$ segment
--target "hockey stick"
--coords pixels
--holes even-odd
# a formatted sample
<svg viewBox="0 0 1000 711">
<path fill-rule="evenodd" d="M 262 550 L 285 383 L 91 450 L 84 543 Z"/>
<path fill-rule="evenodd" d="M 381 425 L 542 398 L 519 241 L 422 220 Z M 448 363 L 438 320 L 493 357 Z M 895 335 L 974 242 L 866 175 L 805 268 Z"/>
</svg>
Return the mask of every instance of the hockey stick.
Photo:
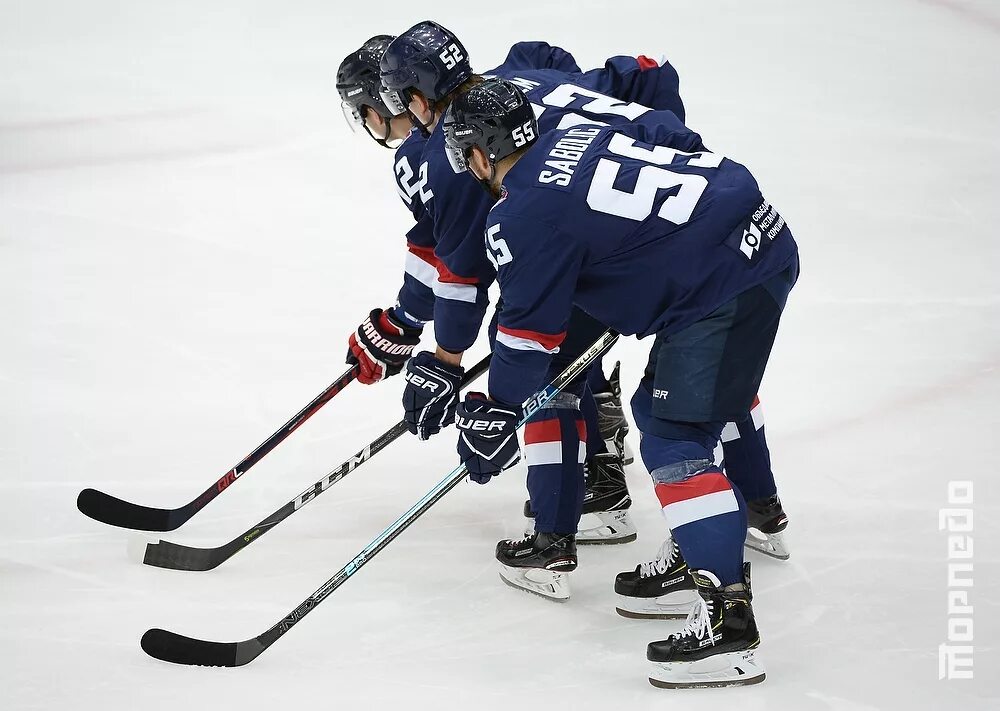
<svg viewBox="0 0 1000 711">
<path fill-rule="evenodd" d="M 467 469 L 463 464 L 458 466 L 373 540 L 345 566 L 283 619 L 261 634 L 244 641 L 221 643 L 190 638 L 157 628 L 146 630 L 139 644 L 148 655 L 177 664 L 232 667 L 245 665 L 256 658 L 359 570 L 379 552 L 451 490 L 466 476 Z M 541 391 L 531 396 L 523 405 L 522 425 L 598 357 L 614 344 L 618 337 L 617 333 L 606 331 L 596 342 Z"/>
<path fill-rule="evenodd" d="M 370 443 L 363 449 L 292 500 L 284 505 L 262 521 L 224 545 L 214 548 L 195 548 L 164 541 L 145 543 L 144 548 L 138 550 L 140 562 L 147 565 L 177 570 L 202 571 L 213 569 L 228 559 L 346 476 L 392 442 L 408 431 L 407 422 L 401 421 Z M 491 356 L 488 355 L 467 372 L 462 380 L 461 387 L 465 387 L 488 370 Z"/>
<path fill-rule="evenodd" d="M 85 489 L 78 495 L 77 508 L 86 516 L 110 525 L 145 531 L 173 531 L 186 522 L 271 451 L 357 377 L 360 368 L 355 365 L 343 374 L 259 446 L 191 502 L 176 509 L 160 509 L 134 504 L 94 489 Z"/>
</svg>

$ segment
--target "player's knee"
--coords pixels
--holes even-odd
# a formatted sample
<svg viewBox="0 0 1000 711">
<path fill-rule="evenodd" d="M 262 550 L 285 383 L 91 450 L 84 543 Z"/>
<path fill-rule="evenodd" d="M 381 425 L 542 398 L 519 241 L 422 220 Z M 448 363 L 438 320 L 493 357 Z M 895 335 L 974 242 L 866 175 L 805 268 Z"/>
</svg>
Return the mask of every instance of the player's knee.
<svg viewBox="0 0 1000 711">
<path fill-rule="evenodd" d="M 713 462 L 708 459 L 696 459 L 692 460 L 684 460 L 653 469 L 650 474 L 655 484 L 674 484 L 683 482 L 713 466 Z"/>
<path fill-rule="evenodd" d="M 656 432 L 645 432 L 640 443 L 640 456 L 655 482 L 668 484 L 683 481 L 713 465 L 714 459 L 713 454 L 720 428 L 713 424 L 685 423 L 655 420 Z"/>
</svg>

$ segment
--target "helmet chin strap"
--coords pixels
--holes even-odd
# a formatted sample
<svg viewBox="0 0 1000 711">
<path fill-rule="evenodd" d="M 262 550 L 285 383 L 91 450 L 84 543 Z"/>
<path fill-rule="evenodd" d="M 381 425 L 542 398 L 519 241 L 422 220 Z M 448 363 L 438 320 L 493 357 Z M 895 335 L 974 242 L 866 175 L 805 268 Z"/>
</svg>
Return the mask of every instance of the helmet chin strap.
<svg viewBox="0 0 1000 711">
<path fill-rule="evenodd" d="M 431 120 L 429 123 L 425 124 L 417 117 L 407 105 L 406 112 L 411 121 L 412 125 L 426 138 L 430 136 L 430 127 L 434 121 L 434 113 L 432 109 L 431 114 Z"/>
<path fill-rule="evenodd" d="M 373 133 L 365 122 L 363 125 L 366 131 L 371 138 L 384 148 L 392 150 L 392 147 L 388 145 L 389 136 L 391 132 L 391 126 L 388 120 L 385 120 L 386 126 L 385 135 L 380 138 Z"/>
</svg>

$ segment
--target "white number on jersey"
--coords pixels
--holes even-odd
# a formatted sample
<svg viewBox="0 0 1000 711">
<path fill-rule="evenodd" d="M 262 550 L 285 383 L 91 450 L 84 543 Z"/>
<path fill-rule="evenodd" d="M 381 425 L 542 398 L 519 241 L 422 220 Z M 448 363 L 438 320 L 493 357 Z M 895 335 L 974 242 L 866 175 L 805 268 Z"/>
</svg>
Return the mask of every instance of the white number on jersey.
<svg viewBox="0 0 1000 711">
<path fill-rule="evenodd" d="M 532 103 L 532 107 L 537 119 L 549 107 L 566 108 L 577 98 L 584 97 L 592 100 L 585 104 L 580 109 L 593 113 L 626 117 L 632 121 L 653 109 L 637 103 L 628 103 L 600 93 L 570 84 L 562 84 L 541 99 L 544 105 Z M 607 123 L 573 112 L 567 112 L 562 117 L 556 127 L 557 131 L 581 125 L 590 125 L 607 126 Z"/>
<path fill-rule="evenodd" d="M 499 267 L 511 262 L 513 258 L 509 248 L 505 240 L 499 236 L 500 228 L 499 223 L 489 228 L 486 232 L 487 252 L 488 259 L 498 271 Z"/>
<path fill-rule="evenodd" d="M 659 189 L 679 188 L 676 194 L 667 196 L 656 215 L 677 225 L 685 224 L 690 218 L 709 181 L 701 175 L 677 173 L 658 166 L 671 164 L 680 157 L 692 166 L 717 169 L 724 157 L 710 152 L 687 153 L 664 146 L 655 146 L 650 149 L 637 146 L 635 141 L 622 134 L 615 134 L 609 142 L 608 150 L 614 154 L 652 164 L 640 169 L 634 190 L 630 192 L 617 189 L 614 185 L 622 163 L 602 157 L 596 166 L 587 198 L 588 206 L 597 211 L 637 221 L 650 217 Z"/>
<path fill-rule="evenodd" d="M 593 99 L 581 107 L 582 110 L 597 114 L 622 116 L 630 120 L 635 120 L 652 109 L 637 103 L 628 103 L 591 90 L 570 84 L 562 84 L 541 99 L 544 105 L 563 108 L 567 107 L 575 100 L 582 97 Z"/>
<path fill-rule="evenodd" d="M 433 196 L 431 189 L 426 189 L 428 164 L 426 161 L 420 164 L 418 176 L 414 177 L 414 172 L 406 156 L 402 156 L 395 166 L 395 170 L 397 178 L 397 190 L 406 204 L 412 204 L 413 198 L 418 196 L 422 204 L 426 204 Z"/>
</svg>

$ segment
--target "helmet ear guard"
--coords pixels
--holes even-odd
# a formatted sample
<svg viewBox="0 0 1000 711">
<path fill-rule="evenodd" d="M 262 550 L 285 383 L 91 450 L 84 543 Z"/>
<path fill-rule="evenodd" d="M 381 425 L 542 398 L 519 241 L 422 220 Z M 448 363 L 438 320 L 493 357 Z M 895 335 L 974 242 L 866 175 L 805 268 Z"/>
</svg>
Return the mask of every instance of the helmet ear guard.
<svg viewBox="0 0 1000 711">
<path fill-rule="evenodd" d="M 478 144 L 474 137 L 477 132 L 476 128 L 466 125 L 453 125 L 449 128 L 446 114 L 445 135 L 445 141 L 446 153 L 450 164 L 455 173 L 470 172 L 469 154 L 473 146 Z"/>
<path fill-rule="evenodd" d="M 387 89 L 383 86 L 380 92 L 380 98 L 387 108 L 396 116 L 406 113 L 408 111 L 409 97 L 409 92 L 404 90 L 402 91 Z"/>
</svg>

